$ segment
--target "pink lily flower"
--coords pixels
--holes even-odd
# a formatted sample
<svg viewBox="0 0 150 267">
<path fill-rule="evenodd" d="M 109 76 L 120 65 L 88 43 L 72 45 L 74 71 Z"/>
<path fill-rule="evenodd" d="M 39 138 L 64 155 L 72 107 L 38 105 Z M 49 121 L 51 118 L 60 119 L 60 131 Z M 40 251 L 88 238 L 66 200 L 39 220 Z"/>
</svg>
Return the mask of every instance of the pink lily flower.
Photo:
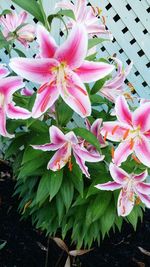
<svg viewBox="0 0 150 267">
<path fill-rule="evenodd" d="M 114 181 L 110 181 L 106 183 L 96 185 L 95 187 L 101 190 L 104 190 L 113 191 L 117 189 L 121 189 L 118 199 L 117 207 L 118 215 L 118 216 L 122 216 L 124 217 L 130 214 L 135 204 L 140 204 L 138 203 L 143 202 L 146 206 L 146 207 L 150 208 L 150 184 L 147 184 L 143 182 L 146 178 L 148 175 L 147 170 L 139 174 L 129 174 L 122 169 L 111 163 L 109 167 L 110 173 Z"/>
<path fill-rule="evenodd" d="M 21 94 L 25 96 L 32 96 L 33 95 L 35 91 L 32 89 L 27 88 L 23 88 L 21 91 Z"/>
<path fill-rule="evenodd" d="M 8 41 L 16 39 L 23 45 L 26 47 L 28 46 L 28 42 L 32 42 L 34 39 L 35 28 L 33 25 L 29 24 L 26 23 L 27 15 L 28 15 L 27 12 L 24 11 L 19 14 L 18 16 L 15 11 L 0 17 L 0 22 L 3 27 L 3 31 L 2 32 L 4 36 Z"/>
<path fill-rule="evenodd" d="M 87 0 L 76 0 L 75 4 L 72 3 L 67 1 L 62 1 L 58 3 L 56 3 L 56 8 L 68 9 L 73 11 L 75 18 L 75 20 L 74 20 L 70 18 L 68 24 L 67 23 L 67 28 L 70 29 L 77 23 L 83 24 L 85 27 L 88 34 L 92 36 L 95 35 L 99 36 L 104 35 L 108 35 L 108 38 L 113 39 L 111 32 L 107 30 L 104 24 L 101 24 L 100 25 L 98 16 L 100 15 L 101 11 L 101 9 L 97 7 L 89 6 L 87 6 Z"/>
<path fill-rule="evenodd" d="M 21 78 L 17 77 L 5 77 L 9 72 L 4 65 L 1 64 L 0 67 L 0 133 L 2 136 L 11 138 L 15 136 L 10 134 L 9 134 L 6 129 L 6 116 L 7 116 L 12 119 L 26 119 L 30 117 L 31 116 L 30 112 L 23 108 L 14 105 L 16 104 L 12 101 L 12 94 L 16 91 L 23 87 L 24 85 Z"/>
<path fill-rule="evenodd" d="M 115 76 L 110 80 L 106 81 L 104 85 L 100 90 L 99 93 L 110 101 L 114 103 L 115 103 L 116 99 L 119 95 L 128 95 L 129 98 L 129 93 L 125 93 L 124 90 L 124 82 L 131 69 L 133 64 L 132 61 L 124 70 L 123 67 L 122 63 L 119 59 L 115 58 L 111 58 L 116 62 L 117 66 L 117 72 Z"/>
<path fill-rule="evenodd" d="M 76 112 L 83 117 L 89 116 L 91 112 L 91 106 L 88 94 L 84 85 L 83 82 L 92 82 L 105 76 L 113 70 L 114 66 L 100 62 L 90 62 L 83 59 L 86 57 L 88 40 L 87 33 L 82 25 L 76 25 L 71 32 L 67 40 L 59 47 L 57 45 L 46 29 L 41 26 L 37 26 L 37 40 L 39 44 L 41 58 L 36 59 L 20 58 L 13 58 L 10 62 L 10 66 L 16 73 L 29 80 L 35 82 L 42 84 L 37 93 L 36 99 L 33 107 L 32 114 L 33 118 L 38 118 L 55 103 L 60 95 L 66 103 Z"/>
<path fill-rule="evenodd" d="M 101 146 L 101 147 L 105 147 L 107 145 L 105 141 L 104 140 L 103 136 L 101 135 L 101 131 L 102 119 L 98 118 L 100 119 L 96 119 L 93 123 L 92 126 L 87 118 L 85 121 L 86 125 L 86 127 L 87 129 L 96 136 Z M 96 151 L 96 148 L 92 145 L 91 145 L 85 141 L 84 142 L 85 144 L 87 149 L 92 152 L 92 151 Z"/>
<path fill-rule="evenodd" d="M 101 132 L 104 137 L 108 139 L 113 141 L 120 142 L 120 143 L 116 150 L 115 149 L 113 160 L 116 165 L 119 165 L 127 159 L 127 157 L 133 153 L 133 157 L 145 165 L 150 167 L 150 103 L 146 103 L 140 106 L 133 112 L 130 111 L 127 103 L 124 96 L 119 96 L 116 101 L 115 110 L 118 121 L 105 122 L 103 125 L 103 128 Z"/>
<path fill-rule="evenodd" d="M 97 153 L 91 153 L 88 151 L 78 143 L 78 140 L 76 136 L 72 131 L 64 135 L 60 130 L 60 129 L 55 126 L 51 126 L 49 130 L 50 135 L 51 143 L 46 144 L 42 145 L 33 145 L 32 147 L 35 149 L 43 150 L 44 151 L 57 151 L 48 163 L 47 168 L 53 170 L 53 171 L 57 171 L 64 167 L 68 162 L 68 166 L 70 171 L 72 170 L 71 155 L 72 151 L 76 161 L 83 173 L 89 178 L 90 176 L 88 170 L 88 169 L 85 164 L 85 161 L 94 162 L 102 161 L 105 157 Z"/>
</svg>

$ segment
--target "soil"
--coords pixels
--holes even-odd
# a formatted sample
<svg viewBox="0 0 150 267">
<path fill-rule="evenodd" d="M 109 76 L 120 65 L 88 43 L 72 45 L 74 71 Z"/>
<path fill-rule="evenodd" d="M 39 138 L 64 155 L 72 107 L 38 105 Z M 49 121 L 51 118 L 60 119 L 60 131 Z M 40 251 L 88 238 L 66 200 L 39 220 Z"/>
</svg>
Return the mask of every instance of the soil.
<svg viewBox="0 0 150 267">
<path fill-rule="evenodd" d="M 0 250 L 0 267 L 44 267 L 47 253 L 47 238 L 39 231 L 35 230 L 32 226 L 30 221 L 21 221 L 20 216 L 17 211 L 18 201 L 16 197 L 12 197 L 15 183 L 11 178 L 10 170 L 7 165 L 0 165 L 0 171 L 3 177 L 0 178 L 0 245 L 5 241 L 7 242 L 4 248 Z M 136 233 L 133 229 L 134 228 L 125 222 L 121 233 L 117 232 L 114 234 L 112 231 L 109 236 L 102 243 L 99 248 L 96 244 L 94 250 L 87 254 L 80 257 L 81 267 L 150 267 L 150 210 L 146 210 L 143 223 L 139 223 Z M 64 267 L 66 256 L 56 244 L 51 240 L 49 242 L 48 267 Z"/>
</svg>

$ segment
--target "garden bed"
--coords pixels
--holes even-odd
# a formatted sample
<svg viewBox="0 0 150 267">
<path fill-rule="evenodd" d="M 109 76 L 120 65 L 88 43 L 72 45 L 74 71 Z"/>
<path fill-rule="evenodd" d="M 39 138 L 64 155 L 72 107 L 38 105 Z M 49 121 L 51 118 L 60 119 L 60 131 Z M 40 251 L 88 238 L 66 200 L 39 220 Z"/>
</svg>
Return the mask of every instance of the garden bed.
<svg viewBox="0 0 150 267">
<path fill-rule="evenodd" d="M 0 252 L 0 267 L 24 267 L 28 266 L 37 267 L 44 267 L 45 263 L 47 244 L 47 239 L 41 232 L 34 229 L 29 221 L 24 222 L 20 220 L 20 217 L 17 211 L 18 201 L 16 197 L 12 197 L 15 183 L 11 178 L 9 168 L 5 165 L 1 165 L 0 194 L 0 242 L 7 242 L 4 248 Z M 91 252 L 81 257 L 82 267 L 130 267 L 134 266 L 145 267 L 150 267 L 150 249 L 150 212 L 148 209 L 144 215 L 144 220 L 141 225 L 139 222 L 136 233 L 130 225 L 124 223 L 121 234 L 117 231 L 115 235 L 112 231 L 109 237 L 105 239 L 99 248 L 96 244 L 93 244 L 94 250 Z M 52 267 L 57 266 L 63 267 L 66 257 L 65 252 L 62 256 L 62 252 L 52 240 L 50 240 L 48 260 L 49 262 L 48 266 Z M 145 250 L 141 251 L 139 247 Z"/>
</svg>

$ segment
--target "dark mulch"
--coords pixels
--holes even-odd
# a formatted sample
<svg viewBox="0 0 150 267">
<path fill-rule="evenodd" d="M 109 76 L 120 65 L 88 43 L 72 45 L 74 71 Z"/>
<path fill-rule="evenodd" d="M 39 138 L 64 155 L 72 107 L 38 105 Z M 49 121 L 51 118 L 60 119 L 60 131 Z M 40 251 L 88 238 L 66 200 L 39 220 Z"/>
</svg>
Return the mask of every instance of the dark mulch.
<svg viewBox="0 0 150 267">
<path fill-rule="evenodd" d="M 47 245 L 47 238 L 40 232 L 34 229 L 29 221 L 20 221 L 20 217 L 17 212 L 18 200 L 12 196 L 14 188 L 14 182 L 9 176 L 8 167 L 4 165 L 0 165 L 0 172 L 7 173 L 4 177 L 0 179 L 0 245 L 3 241 L 7 241 L 6 245 L 0 252 L 0 267 L 45 267 L 45 261 Z M 150 267 L 150 255 L 145 255 L 150 249 L 150 212 L 148 209 L 145 214 L 143 223 L 138 225 L 136 233 L 129 224 L 124 224 L 122 233 L 116 232 L 117 234 L 111 233 L 109 238 L 106 238 L 100 247 L 96 247 L 92 252 L 81 257 L 82 267 Z M 65 255 L 59 263 L 58 261 L 62 252 L 53 241 L 50 240 L 49 251 L 49 261 L 48 267 L 54 267 L 58 262 L 57 267 L 63 267 L 64 265 Z M 138 247 L 142 247 L 145 251 L 141 252 Z"/>
</svg>

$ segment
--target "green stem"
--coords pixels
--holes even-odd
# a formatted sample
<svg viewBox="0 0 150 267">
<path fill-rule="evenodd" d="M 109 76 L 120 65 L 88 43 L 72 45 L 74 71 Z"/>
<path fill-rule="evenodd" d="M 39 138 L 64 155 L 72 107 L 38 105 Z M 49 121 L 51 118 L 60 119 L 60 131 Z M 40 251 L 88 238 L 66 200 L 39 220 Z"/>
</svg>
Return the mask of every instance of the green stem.
<svg viewBox="0 0 150 267">
<path fill-rule="evenodd" d="M 47 17 L 44 10 L 42 2 L 42 0 L 38 0 L 40 7 L 42 13 L 44 18 L 45 24 L 44 26 L 46 27 L 48 31 L 50 31 L 50 27 L 48 21 L 47 22 Z"/>
</svg>

